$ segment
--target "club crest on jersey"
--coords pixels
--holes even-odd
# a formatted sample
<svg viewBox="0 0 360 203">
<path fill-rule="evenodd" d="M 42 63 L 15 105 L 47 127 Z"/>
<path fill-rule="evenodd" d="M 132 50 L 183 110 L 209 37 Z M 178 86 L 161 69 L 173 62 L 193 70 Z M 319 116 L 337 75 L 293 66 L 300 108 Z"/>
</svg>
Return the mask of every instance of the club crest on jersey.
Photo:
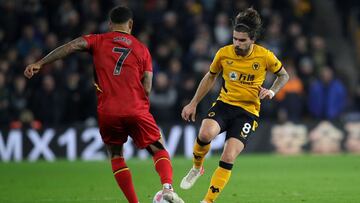
<svg viewBox="0 0 360 203">
<path fill-rule="evenodd" d="M 238 74 L 237 73 L 232 71 L 232 72 L 229 73 L 229 76 L 230 80 L 234 81 L 237 80 L 238 76 Z"/>
<path fill-rule="evenodd" d="M 260 68 L 260 64 L 258 62 L 254 62 L 252 65 L 252 67 L 254 70 L 258 70 Z"/>
<path fill-rule="evenodd" d="M 232 65 L 233 63 L 233 61 L 230 61 L 228 60 L 226 61 L 227 65 Z"/>
</svg>

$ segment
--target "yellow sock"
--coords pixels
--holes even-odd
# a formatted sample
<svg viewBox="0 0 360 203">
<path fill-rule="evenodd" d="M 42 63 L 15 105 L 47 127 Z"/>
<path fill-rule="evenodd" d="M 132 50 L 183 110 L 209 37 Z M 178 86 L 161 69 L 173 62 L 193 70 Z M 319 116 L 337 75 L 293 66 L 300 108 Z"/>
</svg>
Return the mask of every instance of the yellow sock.
<svg viewBox="0 0 360 203">
<path fill-rule="evenodd" d="M 210 148 L 210 143 L 205 143 L 201 142 L 197 137 L 197 141 L 196 139 L 193 149 L 193 163 L 195 168 L 199 169 L 203 165 L 204 159 Z"/>
<path fill-rule="evenodd" d="M 220 166 L 217 168 L 213 174 L 211 181 L 210 186 L 206 195 L 204 199 L 206 202 L 210 203 L 214 202 L 216 198 L 217 198 L 224 188 L 229 180 L 231 175 L 231 174 L 232 163 L 227 165 L 231 165 L 231 167 L 228 168 L 230 169 L 226 169 Z"/>
</svg>

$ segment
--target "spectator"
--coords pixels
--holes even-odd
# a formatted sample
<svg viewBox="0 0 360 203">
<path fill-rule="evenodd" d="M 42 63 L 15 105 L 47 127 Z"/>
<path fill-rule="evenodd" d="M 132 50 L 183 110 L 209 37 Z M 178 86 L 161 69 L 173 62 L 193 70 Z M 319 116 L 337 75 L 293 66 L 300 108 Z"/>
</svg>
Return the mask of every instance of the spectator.
<svg viewBox="0 0 360 203">
<path fill-rule="evenodd" d="M 281 122 L 285 122 L 289 120 L 295 122 L 299 121 L 302 116 L 304 104 L 303 97 L 303 86 L 302 82 L 298 77 L 293 63 L 294 62 L 290 61 L 284 65 L 289 75 L 289 80 L 285 86 L 278 92 L 275 98 L 279 102 L 280 110 L 281 114 L 278 114 L 278 118 Z"/>
<path fill-rule="evenodd" d="M 275 23 L 271 23 L 273 24 L 270 24 L 267 30 L 267 34 L 265 40 L 260 43 L 263 45 L 273 52 L 279 57 L 282 57 L 283 41 L 281 33 L 281 24 Z"/>
<path fill-rule="evenodd" d="M 164 40 L 165 39 L 166 40 L 170 38 L 175 37 L 177 40 L 182 41 L 181 36 L 182 38 L 182 33 L 181 28 L 178 24 L 178 17 L 175 11 L 168 11 L 164 13 L 163 17 L 163 21 L 161 25 L 157 29 L 157 34 L 155 35 L 156 39 L 154 39 L 158 42 L 160 42 Z"/>
<path fill-rule="evenodd" d="M 167 74 L 169 75 L 170 80 L 171 84 L 170 85 L 176 88 L 178 88 L 181 82 L 181 78 L 182 64 L 179 58 L 173 57 L 170 61 L 168 66 L 169 66 Z"/>
<path fill-rule="evenodd" d="M 82 7 L 84 12 L 83 13 L 83 17 L 89 20 L 90 21 L 98 21 L 102 20 L 102 15 L 100 5 L 98 0 L 84 0 L 82 3 Z"/>
<path fill-rule="evenodd" d="M 322 67 L 326 65 L 333 66 L 332 58 L 329 52 L 327 51 L 325 41 L 322 37 L 318 36 L 313 36 L 311 39 L 311 51 L 312 57 L 314 61 L 315 69 L 318 70 Z"/>
<path fill-rule="evenodd" d="M 46 126 L 52 126 L 59 125 L 60 121 L 63 111 L 63 98 L 60 92 L 56 91 L 56 84 L 54 79 L 52 75 L 45 75 L 42 79 L 42 85 L 40 89 L 36 91 L 34 96 L 31 110 L 35 113 L 35 118 L 39 120 Z M 52 110 L 45 110 L 50 109 Z"/>
<path fill-rule="evenodd" d="M 315 75 L 315 69 L 312 58 L 310 57 L 303 57 L 299 62 L 297 72 L 299 77 L 302 81 L 304 86 L 304 89 L 307 91 L 309 88 L 310 83 L 314 80 L 315 80 L 316 73 Z"/>
<path fill-rule="evenodd" d="M 85 113 L 84 106 L 83 102 L 87 99 L 80 83 L 80 77 L 78 73 L 74 72 L 67 75 L 65 87 L 64 98 L 64 112 L 63 116 L 62 123 L 67 124 L 71 124 L 78 123 L 86 118 L 83 117 Z"/>
<path fill-rule="evenodd" d="M 300 35 L 302 36 L 297 37 L 294 42 L 294 48 L 290 53 L 289 55 L 295 60 L 297 66 L 298 64 L 299 66 L 300 61 L 305 58 L 310 57 L 309 49 L 308 44 L 308 40 L 305 35 Z"/>
<path fill-rule="evenodd" d="M 7 49 L 6 56 L 6 61 L 8 62 L 9 66 L 10 74 L 13 75 L 22 74 L 23 70 L 22 64 L 20 59 L 19 61 L 19 54 L 17 49 L 15 48 L 17 47 L 10 47 L 12 48 Z"/>
<path fill-rule="evenodd" d="M 44 49 L 44 53 L 48 53 L 52 50 L 58 46 L 58 38 L 56 34 L 54 33 L 50 33 L 46 35 Z"/>
<path fill-rule="evenodd" d="M 11 116 L 11 120 L 19 120 L 21 113 L 27 109 L 28 105 L 28 95 L 26 91 L 26 82 L 25 78 L 21 75 L 17 75 L 14 80 L 13 83 L 13 89 L 10 94 L 10 106 Z"/>
<path fill-rule="evenodd" d="M 176 115 L 178 115 L 176 118 L 180 120 L 181 120 L 180 114 L 182 109 L 186 104 L 190 102 L 196 90 L 196 84 L 197 86 L 196 78 L 192 75 L 183 75 L 182 78 L 182 82 L 179 87 L 178 94 L 179 95 L 178 98 L 176 107 Z"/>
<path fill-rule="evenodd" d="M 301 25 L 297 22 L 293 21 L 288 25 L 287 32 L 289 33 L 287 37 L 286 44 L 285 50 L 286 48 L 287 52 L 290 52 L 292 50 L 294 50 L 294 46 L 293 42 L 295 42 L 295 40 L 303 34 Z"/>
<path fill-rule="evenodd" d="M 190 50 L 186 57 L 186 66 L 190 68 L 191 68 L 190 72 L 197 72 L 195 73 L 203 72 L 202 68 L 200 68 L 204 66 L 198 66 L 198 63 L 201 63 L 205 61 L 209 61 L 209 63 L 211 63 L 210 50 L 210 45 L 208 41 L 203 39 L 204 38 L 199 38 L 195 40 L 191 46 Z"/>
<path fill-rule="evenodd" d="M 154 71 L 155 73 L 159 71 L 165 71 L 166 69 L 167 64 L 168 64 L 170 59 L 172 55 L 170 45 L 169 47 L 168 41 L 167 41 L 159 44 L 156 49 L 155 57 L 154 61 L 156 65 L 155 64 Z"/>
<path fill-rule="evenodd" d="M 159 72 L 155 77 L 155 84 L 152 92 L 150 93 L 151 111 L 156 119 L 157 121 L 161 122 L 168 121 L 172 121 L 175 115 L 174 108 L 177 98 L 177 92 L 170 84 L 169 78 L 168 77 L 165 73 L 161 72 Z"/>
<path fill-rule="evenodd" d="M 19 11 L 16 6 L 16 1 L 10 0 L 5 0 L 0 2 L 0 11 L 1 15 L 0 22 L 0 26 L 5 32 L 6 30 L 5 35 L 4 37 L 7 42 L 14 43 L 18 36 L 15 34 L 18 32 L 18 28 L 21 27 L 19 23 L 14 23 L 16 22 L 20 22 L 19 19 Z"/>
<path fill-rule="evenodd" d="M 215 42 L 216 42 L 218 46 L 223 46 L 231 42 L 232 34 L 232 30 L 228 20 L 229 18 L 226 13 L 219 13 L 216 17 L 215 21 L 214 32 Z"/>
<path fill-rule="evenodd" d="M 37 38 L 43 42 L 44 42 L 47 34 L 48 34 L 49 30 L 49 26 L 48 22 L 46 18 L 38 18 L 35 23 L 37 24 L 35 26 L 36 30 L 35 34 L 36 38 Z"/>
<path fill-rule="evenodd" d="M 330 67 L 325 66 L 321 70 L 320 75 L 320 79 L 316 80 L 310 85 L 309 90 L 308 104 L 309 110 L 312 116 L 319 119 L 326 119 L 333 120 L 339 118 L 345 107 L 347 99 L 347 95 L 346 90 L 342 82 L 337 78 L 333 71 Z"/>
<path fill-rule="evenodd" d="M 7 88 L 6 83 L 5 76 L 1 71 L 0 73 L 0 116 L 0 127 L 4 127 L 8 125 L 9 121 L 9 113 L 8 109 L 9 105 L 9 91 Z"/>
<path fill-rule="evenodd" d="M 8 69 L 10 68 L 9 62 L 5 60 L 0 59 L 0 71 L 2 74 L 6 74 L 10 72 L 12 70 Z"/>
<path fill-rule="evenodd" d="M 24 57 L 29 54 L 30 50 L 34 48 L 42 48 L 42 44 L 40 40 L 35 37 L 35 31 L 33 26 L 31 25 L 27 25 L 23 28 L 22 37 L 18 42 L 17 45 L 17 47 L 19 51 L 20 56 Z"/>
</svg>

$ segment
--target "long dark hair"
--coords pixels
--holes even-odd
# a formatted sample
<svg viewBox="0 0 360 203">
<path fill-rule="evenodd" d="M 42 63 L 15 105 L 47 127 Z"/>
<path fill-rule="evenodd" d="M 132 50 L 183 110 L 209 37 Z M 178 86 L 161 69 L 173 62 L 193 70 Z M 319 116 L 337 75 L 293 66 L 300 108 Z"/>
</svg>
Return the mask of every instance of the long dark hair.
<svg viewBox="0 0 360 203">
<path fill-rule="evenodd" d="M 247 32 L 251 40 L 256 40 L 260 33 L 262 25 L 261 18 L 259 14 L 255 9 L 251 8 L 247 8 L 246 10 L 239 12 L 239 13 L 235 18 L 234 22 L 233 23 L 234 30 L 238 32 Z"/>
</svg>

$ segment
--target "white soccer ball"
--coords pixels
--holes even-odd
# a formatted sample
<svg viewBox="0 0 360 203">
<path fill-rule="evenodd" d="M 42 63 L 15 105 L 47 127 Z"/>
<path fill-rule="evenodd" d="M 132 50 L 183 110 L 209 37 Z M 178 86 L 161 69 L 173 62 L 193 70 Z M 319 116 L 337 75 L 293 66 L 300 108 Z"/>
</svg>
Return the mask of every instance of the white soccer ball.
<svg viewBox="0 0 360 203">
<path fill-rule="evenodd" d="M 169 202 L 163 199 L 163 197 L 162 190 L 158 191 L 155 195 L 153 199 L 153 203 L 169 203 Z"/>
</svg>

